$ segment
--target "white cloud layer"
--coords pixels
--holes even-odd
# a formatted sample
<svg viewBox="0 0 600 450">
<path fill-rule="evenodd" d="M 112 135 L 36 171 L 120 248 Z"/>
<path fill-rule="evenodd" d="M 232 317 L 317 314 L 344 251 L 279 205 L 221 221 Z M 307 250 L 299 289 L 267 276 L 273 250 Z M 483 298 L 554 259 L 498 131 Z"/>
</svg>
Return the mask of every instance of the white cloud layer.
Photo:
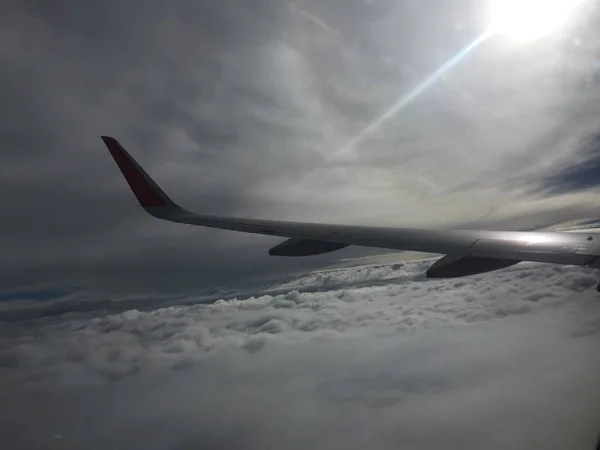
<svg viewBox="0 0 600 450">
<path fill-rule="evenodd" d="M 600 300 L 594 288 L 597 281 L 592 271 L 577 267 L 524 264 L 500 272 L 465 279 L 425 281 L 421 272 L 430 260 L 399 264 L 364 266 L 310 274 L 269 289 L 285 293 L 198 305 L 93 317 L 84 315 L 45 319 L 31 323 L 9 324 L 0 329 L 0 435 L 9 448 L 111 449 L 263 449 L 268 448 L 373 449 L 531 449 L 592 448 L 600 426 L 600 362 L 597 357 L 600 326 Z"/>
</svg>

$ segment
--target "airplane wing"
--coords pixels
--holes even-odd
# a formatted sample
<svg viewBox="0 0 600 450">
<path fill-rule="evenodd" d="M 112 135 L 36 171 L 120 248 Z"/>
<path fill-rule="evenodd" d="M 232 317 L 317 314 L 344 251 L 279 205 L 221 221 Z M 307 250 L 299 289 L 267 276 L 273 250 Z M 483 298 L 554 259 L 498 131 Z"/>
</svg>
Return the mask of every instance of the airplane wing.
<svg viewBox="0 0 600 450">
<path fill-rule="evenodd" d="M 592 232 L 552 232 L 520 231 L 446 230 L 358 226 L 248 219 L 196 213 L 185 210 L 171 200 L 129 154 L 116 139 L 106 136 L 101 137 L 141 206 L 152 216 L 165 220 L 186 224 L 250 233 L 284 237 L 288 239 L 269 250 L 269 254 L 277 256 L 304 256 L 326 253 L 352 245 L 442 254 L 446 255 L 431 266 L 426 275 L 431 278 L 457 277 L 492 271 L 526 261 L 575 265 L 586 265 L 600 268 L 600 236 Z"/>
</svg>

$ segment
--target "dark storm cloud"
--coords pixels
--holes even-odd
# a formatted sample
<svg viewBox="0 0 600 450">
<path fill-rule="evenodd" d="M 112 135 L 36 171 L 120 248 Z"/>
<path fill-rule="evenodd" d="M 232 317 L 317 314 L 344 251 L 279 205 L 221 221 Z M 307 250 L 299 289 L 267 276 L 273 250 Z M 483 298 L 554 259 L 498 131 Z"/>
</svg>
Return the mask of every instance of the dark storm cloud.
<svg viewBox="0 0 600 450">
<path fill-rule="evenodd" d="M 513 223 L 511 218 L 543 212 L 545 222 L 580 212 L 587 204 L 583 199 L 555 204 L 553 197 L 543 206 L 531 206 L 531 196 L 518 188 L 536 184 L 541 176 L 537 160 L 568 156 L 572 149 L 566 145 L 546 146 L 549 141 L 567 142 L 567 132 L 575 139 L 597 129 L 598 113 L 592 86 L 597 69 L 591 62 L 597 43 L 592 32 L 582 33 L 578 44 L 538 45 L 532 50 L 507 49 L 500 39 L 486 43 L 374 134 L 346 150 L 345 145 L 411 89 L 480 34 L 486 26 L 480 2 L 305 1 L 125 2 L 104 0 L 90 4 L 72 1 L 8 3 L 1 16 L 0 79 L 5 94 L 0 109 L 0 163 L 2 218 L 0 222 L 0 284 L 5 292 L 51 289 L 98 292 L 99 299 L 118 294 L 184 291 L 256 281 L 262 276 L 323 266 L 344 257 L 361 255 L 360 248 L 306 260 L 274 259 L 264 253 L 279 240 L 162 223 L 148 216 L 139 208 L 97 135 L 115 135 L 174 199 L 189 209 L 220 214 L 326 222 L 440 226 L 458 223 Z"/>
</svg>

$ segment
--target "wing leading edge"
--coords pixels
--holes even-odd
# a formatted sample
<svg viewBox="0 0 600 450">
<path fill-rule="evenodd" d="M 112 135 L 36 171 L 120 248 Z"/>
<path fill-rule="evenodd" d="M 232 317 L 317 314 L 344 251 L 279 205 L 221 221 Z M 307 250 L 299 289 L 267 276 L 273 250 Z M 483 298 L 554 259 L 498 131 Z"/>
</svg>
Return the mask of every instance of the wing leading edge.
<svg viewBox="0 0 600 450">
<path fill-rule="evenodd" d="M 562 232 L 523 232 L 468 230 L 441 230 L 341 225 L 249 219 L 193 213 L 182 208 L 171 200 L 122 146 L 116 139 L 106 136 L 101 137 L 141 206 L 150 214 L 161 219 L 181 223 L 241 232 L 284 237 L 290 239 L 271 249 L 270 254 L 281 256 L 304 256 L 329 252 L 352 245 L 442 254 L 448 255 L 433 266 L 427 274 L 431 277 L 451 277 L 468 275 L 507 267 L 522 261 L 531 261 L 562 264 L 600 266 L 597 261 L 600 254 L 600 236 L 592 233 Z"/>
</svg>

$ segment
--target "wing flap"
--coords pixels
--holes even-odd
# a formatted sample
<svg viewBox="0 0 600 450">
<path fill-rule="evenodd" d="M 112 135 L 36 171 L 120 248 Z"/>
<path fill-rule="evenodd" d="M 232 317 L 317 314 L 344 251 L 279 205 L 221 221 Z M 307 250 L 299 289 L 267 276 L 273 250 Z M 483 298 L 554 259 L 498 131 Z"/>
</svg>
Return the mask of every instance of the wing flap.
<svg viewBox="0 0 600 450">
<path fill-rule="evenodd" d="M 339 250 L 349 246 L 349 244 L 313 240 L 311 239 L 290 239 L 277 245 L 269 250 L 269 254 L 273 256 L 283 256 L 294 257 L 309 256 L 323 254 Z"/>
<path fill-rule="evenodd" d="M 447 255 L 434 263 L 426 272 L 427 278 L 453 278 L 467 276 L 489 272 L 509 267 L 517 264 L 522 261 L 516 260 L 468 256 L 463 256 Z"/>
</svg>

